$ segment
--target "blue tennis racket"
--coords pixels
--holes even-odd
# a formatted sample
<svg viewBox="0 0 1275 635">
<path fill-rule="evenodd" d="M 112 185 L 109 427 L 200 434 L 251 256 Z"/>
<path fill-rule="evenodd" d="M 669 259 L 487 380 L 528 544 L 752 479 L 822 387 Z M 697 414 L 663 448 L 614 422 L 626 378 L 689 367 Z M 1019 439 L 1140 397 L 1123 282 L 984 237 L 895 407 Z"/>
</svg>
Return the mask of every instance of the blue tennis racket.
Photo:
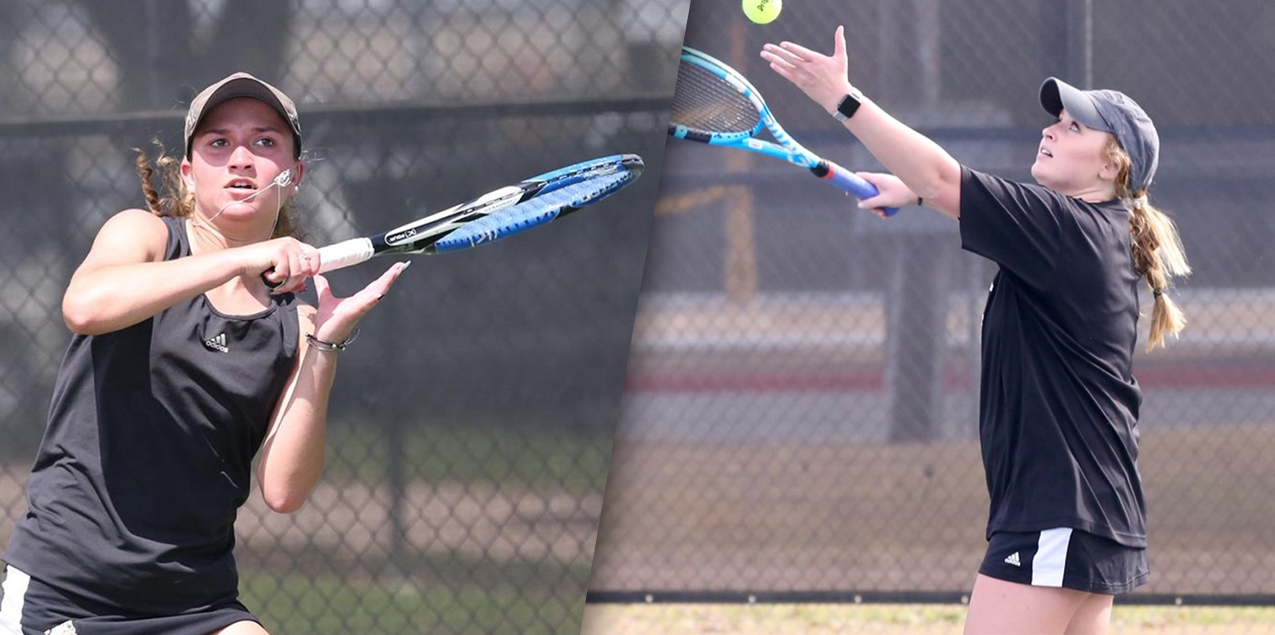
<svg viewBox="0 0 1275 635">
<path fill-rule="evenodd" d="M 542 174 L 492 191 L 477 198 L 383 233 L 349 240 L 320 248 L 321 273 L 359 264 L 375 256 L 391 254 L 434 254 L 458 251 L 508 237 L 567 216 L 599 201 L 635 182 L 644 169 L 644 161 L 636 154 L 622 154 L 587 161 Z"/>
<path fill-rule="evenodd" d="M 782 160 L 807 169 L 816 176 L 861 199 L 870 198 L 878 194 L 877 188 L 844 167 L 822 158 L 800 145 L 782 128 L 757 90 L 745 77 L 719 60 L 690 47 L 683 47 L 675 89 L 669 126 L 669 136 L 714 145 L 745 149 Z M 764 129 L 768 130 L 778 144 L 755 138 Z M 886 215 L 894 215 L 898 208 L 886 208 Z"/>
</svg>

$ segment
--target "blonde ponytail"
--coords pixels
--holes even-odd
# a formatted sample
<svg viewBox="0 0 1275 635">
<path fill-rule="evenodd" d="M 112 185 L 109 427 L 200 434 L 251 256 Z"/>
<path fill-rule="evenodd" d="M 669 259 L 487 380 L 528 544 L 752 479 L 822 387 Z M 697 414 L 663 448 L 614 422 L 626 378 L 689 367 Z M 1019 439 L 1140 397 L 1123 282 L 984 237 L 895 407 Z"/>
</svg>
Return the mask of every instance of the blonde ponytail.
<svg viewBox="0 0 1275 635">
<path fill-rule="evenodd" d="M 1146 188 L 1136 192 L 1129 192 L 1130 159 L 1113 139 L 1108 148 L 1108 157 L 1118 168 L 1115 190 L 1130 211 L 1130 224 L 1132 256 L 1135 267 L 1146 280 L 1154 298 L 1147 352 L 1166 345 L 1166 336 L 1177 336 L 1187 323 L 1185 315 L 1168 294 L 1174 277 L 1190 275 L 1191 271 L 1175 224 L 1169 216 L 1149 204 Z"/>
<path fill-rule="evenodd" d="M 158 155 L 153 164 L 147 154 L 141 148 L 136 148 L 135 168 L 139 176 L 144 197 L 149 211 L 158 216 L 188 217 L 194 209 L 194 196 L 187 192 L 184 181 L 179 176 L 180 160 L 166 155 L 164 147 L 158 140 L 153 140 L 153 144 L 158 148 Z M 157 168 L 159 184 L 166 194 L 161 194 L 154 183 Z"/>
</svg>

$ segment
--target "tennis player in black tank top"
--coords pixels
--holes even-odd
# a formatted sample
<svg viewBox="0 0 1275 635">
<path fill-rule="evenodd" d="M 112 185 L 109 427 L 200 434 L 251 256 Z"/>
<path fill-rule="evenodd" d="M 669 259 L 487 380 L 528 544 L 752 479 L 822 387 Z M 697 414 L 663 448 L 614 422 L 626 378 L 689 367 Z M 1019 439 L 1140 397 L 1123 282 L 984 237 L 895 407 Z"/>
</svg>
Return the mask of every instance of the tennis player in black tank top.
<svg viewBox="0 0 1275 635">
<path fill-rule="evenodd" d="M 1167 293 L 1172 276 L 1190 273 L 1172 221 L 1148 203 L 1147 191 L 1157 167 L 1159 139 L 1151 120 L 1131 98 L 1112 90 L 1082 91 L 1051 77 L 1040 87 L 1041 104 L 1057 121 L 1045 128 L 1031 172 L 1038 184 L 1019 184 L 965 168 L 935 143 L 891 117 L 850 84 L 843 28 L 837 30 L 831 57 L 788 42 L 764 45 L 761 57 L 846 126 L 892 174 L 863 174 L 881 193 L 859 204 L 883 216 L 883 208 L 921 204 L 959 221 L 963 248 L 998 263 L 999 269 L 983 315 L 980 435 L 990 500 L 987 553 L 976 578 L 964 632 L 969 633 L 1102 633 L 1108 628 L 1113 597 L 1147 581 L 1145 506 L 1137 463 L 1140 390 L 1131 370 L 1139 315 L 1138 283 L 1145 279 L 1154 298 L 1148 349 L 1159 346 L 1186 323 Z"/>
<path fill-rule="evenodd" d="M 252 457 L 261 452 L 256 479 L 268 507 L 285 514 L 302 507 L 323 468 L 327 405 L 339 355 L 362 317 L 383 298 L 407 264 L 397 263 L 354 296 L 337 298 L 319 273 L 319 250 L 293 237 L 287 203 L 304 177 L 300 128 L 294 104 L 285 94 L 257 79 L 239 72 L 207 88 L 193 100 L 186 121 L 184 158 L 160 160 L 165 198 L 151 186 L 152 166 L 144 155 L 137 159 L 149 210 L 128 209 L 107 220 L 65 292 L 62 313 L 74 337 L 59 373 L 48 425 L 28 486 L 29 508 L 3 555 L 6 566 L 0 605 L 0 634 L 249 635 L 267 633 L 237 597 L 233 526 L 237 509 L 248 498 Z M 313 278 L 319 306 L 305 305 L 294 296 Z"/>
</svg>

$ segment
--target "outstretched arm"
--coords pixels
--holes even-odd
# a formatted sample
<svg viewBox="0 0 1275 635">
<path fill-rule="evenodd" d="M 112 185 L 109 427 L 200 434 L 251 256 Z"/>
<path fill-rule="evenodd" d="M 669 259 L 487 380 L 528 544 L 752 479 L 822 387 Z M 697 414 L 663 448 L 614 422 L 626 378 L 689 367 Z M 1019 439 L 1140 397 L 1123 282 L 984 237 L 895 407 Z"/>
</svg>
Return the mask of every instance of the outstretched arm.
<svg viewBox="0 0 1275 635">
<path fill-rule="evenodd" d="M 906 190 L 894 188 L 871 201 L 873 207 L 896 206 L 915 204 L 917 195 L 922 198 L 925 205 L 952 218 L 959 218 L 961 172 L 959 163 L 936 143 L 892 117 L 866 97 L 855 114 L 844 121 L 845 125 L 885 167 L 906 185 Z M 843 26 L 835 32 L 833 55 L 827 56 L 790 42 L 764 45 L 761 55 L 777 73 L 790 81 L 829 113 L 834 112 L 841 99 L 854 89 L 848 79 L 848 64 Z M 894 200 L 914 192 L 911 200 Z"/>
</svg>

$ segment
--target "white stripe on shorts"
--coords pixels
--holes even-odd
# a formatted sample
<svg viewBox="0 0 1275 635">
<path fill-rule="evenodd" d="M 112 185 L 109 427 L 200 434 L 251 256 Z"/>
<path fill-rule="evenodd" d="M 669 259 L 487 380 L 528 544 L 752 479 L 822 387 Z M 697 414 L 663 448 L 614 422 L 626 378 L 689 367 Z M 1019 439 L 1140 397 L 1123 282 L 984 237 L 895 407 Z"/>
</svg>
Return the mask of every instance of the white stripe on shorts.
<svg viewBox="0 0 1275 635">
<path fill-rule="evenodd" d="M 1032 586 L 1055 587 L 1061 587 L 1063 582 L 1064 570 L 1072 528 L 1058 528 L 1041 531 L 1038 542 L 1038 548 L 1032 563 Z"/>
<path fill-rule="evenodd" d="M 11 566 L 6 566 L 3 584 L 0 593 L 0 635 L 21 635 L 21 618 L 24 602 L 30 579 L 29 575 Z"/>
</svg>

